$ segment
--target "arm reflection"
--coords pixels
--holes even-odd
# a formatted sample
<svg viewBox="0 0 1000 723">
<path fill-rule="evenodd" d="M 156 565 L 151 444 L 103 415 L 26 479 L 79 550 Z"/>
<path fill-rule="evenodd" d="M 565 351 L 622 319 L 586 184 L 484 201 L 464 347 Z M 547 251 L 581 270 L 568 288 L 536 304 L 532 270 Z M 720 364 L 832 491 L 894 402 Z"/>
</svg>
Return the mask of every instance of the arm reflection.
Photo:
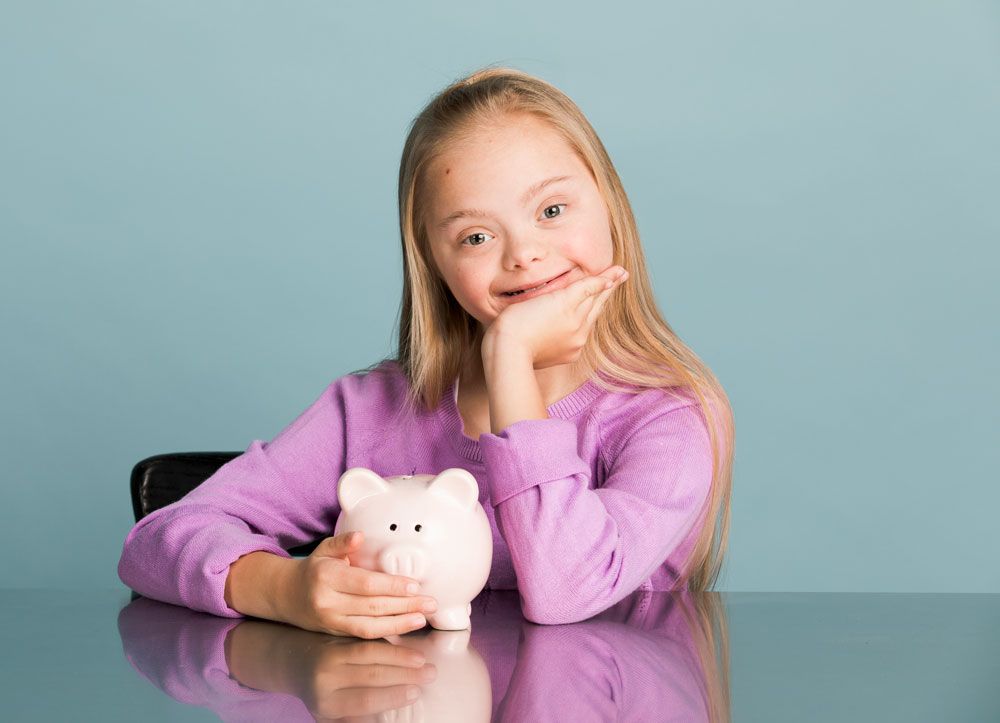
<svg viewBox="0 0 1000 723">
<path fill-rule="evenodd" d="M 495 720 L 591 720 L 730 721 L 728 633 L 723 602 L 719 593 L 663 592 L 637 591 L 598 615 L 578 623 L 563 625 L 536 625 L 521 618 L 512 628 L 519 631 L 516 665 L 505 688 L 498 696 Z M 509 612 L 518 609 L 517 591 L 492 591 L 487 608 L 497 602 Z M 479 645 L 476 633 L 489 633 L 474 617 L 473 644 Z M 499 628 L 501 619 L 490 621 Z"/>
<path fill-rule="evenodd" d="M 409 720 L 489 720 L 491 701 L 489 677 L 484 662 L 469 644 L 469 631 L 439 631 L 430 629 L 388 639 L 372 640 L 327 635 L 273 622 L 254 619 L 227 619 L 140 597 L 119 613 L 119 629 L 126 657 L 143 676 L 177 701 L 211 709 L 223 720 L 243 721 L 306 720 L 383 720 L 391 711 Z M 419 685 L 417 700 L 407 699 L 406 688 Z M 427 660 L 425 665 L 412 660 L 415 652 Z"/>
<path fill-rule="evenodd" d="M 375 640 L 330 636 L 264 620 L 223 618 L 139 597 L 120 612 L 118 623 L 126 657 L 143 676 L 177 701 L 211 709 L 224 720 L 385 720 L 644 720 L 729 721 L 728 648 L 724 610 L 718 593 L 636 592 L 594 618 L 568 625 L 536 625 L 522 618 L 517 591 L 487 591 L 474 601 L 472 631 L 425 631 Z M 408 686 L 419 686 L 420 695 L 414 702 L 404 697 Z M 416 651 L 428 662 L 422 667 L 409 658 Z"/>
</svg>

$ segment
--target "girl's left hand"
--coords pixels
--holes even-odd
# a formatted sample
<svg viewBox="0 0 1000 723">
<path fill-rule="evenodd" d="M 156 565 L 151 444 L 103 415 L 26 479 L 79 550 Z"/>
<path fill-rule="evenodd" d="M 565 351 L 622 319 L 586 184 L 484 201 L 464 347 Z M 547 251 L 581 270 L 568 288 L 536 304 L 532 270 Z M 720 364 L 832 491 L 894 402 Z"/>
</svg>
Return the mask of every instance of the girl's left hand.
<svg viewBox="0 0 1000 723">
<path fill-rule="evenodd" d="M 611 293 L 628 278 L 628 274 L 622 266 L 612 266 L 595 276 L 587 276 L 574 282 L 565 288 L 552 291 L 522 302 L 514 303 L 504 309 L 487 329 L 482 346 L 484 354 L 493 352 L 500 343 L 505 350 L 514 347 L 520 349 L 531 358 L 534 370 L 575 362 L 585 345 L 594 321 Z"/>
</svg>

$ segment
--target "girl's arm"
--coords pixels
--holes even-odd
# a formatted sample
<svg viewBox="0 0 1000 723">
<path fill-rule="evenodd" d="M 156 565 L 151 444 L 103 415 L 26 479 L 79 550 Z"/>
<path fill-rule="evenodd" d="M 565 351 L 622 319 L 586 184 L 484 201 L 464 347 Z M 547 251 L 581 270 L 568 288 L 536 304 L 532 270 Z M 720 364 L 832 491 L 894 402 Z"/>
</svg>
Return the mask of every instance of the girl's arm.
<svg viewBox="0 0 1000 723">
<path fill-rule="evenodd" d="M 545 419 L 549 418 L 534 370 L 531 355 L 514 346 L 508 346 L 498 343 L 495 336 L 488 336 L 483 343 L 484 374 L 487 380 L 491 433 L 497 434 L 514 422 L 530 419 Z"/>
<path fill-rule="evenodd" d="M 255 439 L 243 454 L 227 463 L 180 500 L 151 513 L 138 522 L 127 535 L 118 567 L 119 577 L 127 586 L 148 597 L 227 617 L 238 617 L 242 614 L 226 604 L 225 587 L 231 564 L 248 553 L 262 550 L 284 558 L 292 558 L 285 548 L 308 542 L 333 529 L 339 510 L 335 485 L 343 471 L 344 444 L 342 378 L 330 384 L 321 396 L 269 443 Z"/>
<path fill-rule="evenodd" d="M 711 449 L 707 431 L 696 406 L 661 402 L 655 395 L 623 434 L 604 429 L 600 445 L 609 472 L 602 486 L 591 490 L 591 467 L 578 454 L 578 428 L 572 421 L 547 417 L 530 360 L 514 345 L 484 345 L 484 364 L 490 396 L 492 433 L 480 436 L 487 478 L 499 528 L 509 546 L 526 617 L 534 622 L 558 624 L 583 620 L 605 610 L 642 585 L 687 537 L 709 492 L 711 480 Z"/>
<path fill-rule="evenodd" d="M 499 529 L 510 551 L 526 618 L 538 623 L 560 624 L 583 620 L 604 611 L 641 586 L 684 543 L 710 491 L 711 462 L 708 436 L 696 406 L 685 406 L 652 417 L 630 435 L 615 458 L 608 460 L 608 472 L 602 485 L 592 489 L 590 465 L 578 456 L 578 428 L 573 420 L 554 419 L 517 421 L 498 434 L 481 436 L 487 482 Z"/>
</svg>

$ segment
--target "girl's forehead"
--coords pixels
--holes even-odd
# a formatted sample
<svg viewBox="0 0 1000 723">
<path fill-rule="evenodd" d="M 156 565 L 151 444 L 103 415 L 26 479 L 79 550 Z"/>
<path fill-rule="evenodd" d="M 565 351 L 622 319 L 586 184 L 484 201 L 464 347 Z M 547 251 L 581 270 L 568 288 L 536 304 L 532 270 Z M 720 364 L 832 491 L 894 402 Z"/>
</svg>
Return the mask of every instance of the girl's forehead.
<svg viewBox="0 0 1000 723">
<path fill-rule="evenodd" d="M 532 118 L 512 120 L 478 128 L 446 144 L 435 165 L 453 167 L 476 162 L 485 156 L 493 160 L 521 155 L 535 156 L 540 153 L 556 158 L 573 154 L 573 150 L 561 135 L 546 122 Z"/>
<path fill-rule="evenodd" d="M 429 184 L 430 195 L 436 202 L 448 205 L 465 201 L 466 194 L 473 189 L 501 189 L 505 192 L 520 194 L 533 183 L 556 176 L 567 176 L 581 181 L 590 175 L 586 166 L 572 147 L 554 132 L 535 135 L 520 133 L 515 130 L 455 143 L 439 155 L 429 166 L 424 180 Z"/>
<path fill-rule="evenodd" d="M 546 135 L 555 131 L 554 125 L 547 120 L 527 113 L 508 113 L 486 121 L 470 122 L 457 132 L 456 137 L 461 140 L 483 139 L 511 133 L 516 134 L 525 134 Z"/>
</svg>

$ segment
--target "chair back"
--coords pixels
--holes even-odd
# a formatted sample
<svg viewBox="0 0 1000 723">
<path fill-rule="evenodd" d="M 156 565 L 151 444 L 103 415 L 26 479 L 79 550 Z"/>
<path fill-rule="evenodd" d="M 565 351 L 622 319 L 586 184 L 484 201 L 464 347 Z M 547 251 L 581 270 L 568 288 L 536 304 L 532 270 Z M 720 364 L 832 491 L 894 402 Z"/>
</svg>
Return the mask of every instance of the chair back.
<svg viewBox="0 0 1000 723">
<path fill-rule="evenodd" d="M 238 456 L 243 452 L 177 452 L 151 456 L 137 463 L 131 472 L 130 487 L 133 511 L 136 523 L 155 510 L 177 501 L 208 478 L 227 462 Z M 316 540 L 287 550 L 292 556 L 308 556 L 322 540 Z"/>
</svg>

